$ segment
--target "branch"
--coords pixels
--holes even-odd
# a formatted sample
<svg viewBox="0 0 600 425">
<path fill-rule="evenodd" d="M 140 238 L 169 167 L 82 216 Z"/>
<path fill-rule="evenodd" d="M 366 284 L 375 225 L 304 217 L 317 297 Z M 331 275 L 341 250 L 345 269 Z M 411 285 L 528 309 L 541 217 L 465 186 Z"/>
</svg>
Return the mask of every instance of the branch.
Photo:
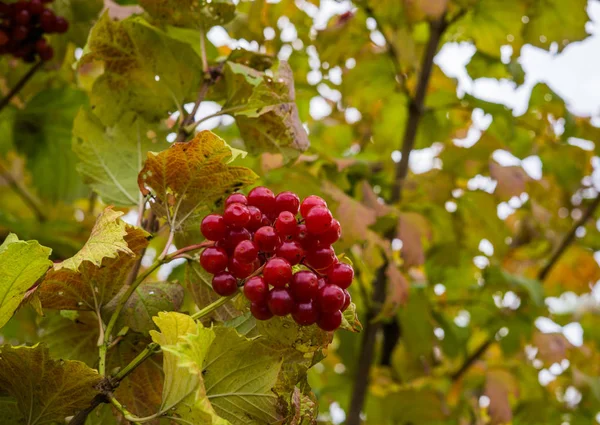
<svg viewBox="0 0 600 425">
<path fill-rule="evenodd" d="M 430 23 L 430 37 L 422 59 L 421 70 L 415 95 L 409 106 L 409 113 L 408 122 L 404 132 L 401 161 L 397 164 L 395 172 L 395 180 L 390 199 L 391 203 L 398 203 L 401 199 L 403 184 L 408 172 L 409 158 L 415 142 L 418 127 L 423 111 L 425 98 L 433 66 L 433 62 L 442 35 L 447 26 L 444 13 L 438 20 Z M 352 398 L 348 415 L 347 425 L 359 425 L 361 421 L 360 416 L 369 383 L 369 375 L 374 353 L 376 337 L 382 324 L 373 321 L 385 299 L 387 278 L 385 272 L 389 263 L 385 262 L 377 272 L 373 292 L 373 303 L 367 314 L 367 318 Z M 385 235 L 390 239 L 394 237 L 395 232 Z M 389 340 L 387 346 L 391 345 Z"/>
<path fill-rule="evenodd" d="M 600 204 L 600 191 L 597 196 L 586 210 L 580 219 L 576 222 L 563 240 L 546 265 L 541 270 L 538 275 L 538 278 L 541 282 L 545 279 L 553 267 L 564 253 L 569 246 L 575 239 L 577 229 L 585 224 L 592 216 Z"/>
<path fill-rule="evenodd" d="M 11 90 L 0 102 L 0 111 L 9 104 L 12 99 L 24 86 L 41 67 L 45 63 L 41 60 L 34 65 L 30 69 L 17 83 Z"/>
<path fill-rule="evenodd" d="M 19 195 L 24 202 L 31 210 L 39 222 L 43 222 L 47 220 L 46 216 L 42 210 L 42 207 L 40 202 L 34 195 L 29 192 L 25 186 L 24 186 L 12 176 L 11 172 L 8 170 L 0 163 L 0 172 L 2 172 L 2 177 L 16 194 Z"/>
<path fill-rule="evenodd" d="M 480 347 L 468 357 L 460 368 L 450 376 L 453 382 L 459 380 L 464 374 L 487 350 L 491 346 L 494 341 L 493 337 L 487 340 L 483 343 L 482 343 Z"/>
</svg>

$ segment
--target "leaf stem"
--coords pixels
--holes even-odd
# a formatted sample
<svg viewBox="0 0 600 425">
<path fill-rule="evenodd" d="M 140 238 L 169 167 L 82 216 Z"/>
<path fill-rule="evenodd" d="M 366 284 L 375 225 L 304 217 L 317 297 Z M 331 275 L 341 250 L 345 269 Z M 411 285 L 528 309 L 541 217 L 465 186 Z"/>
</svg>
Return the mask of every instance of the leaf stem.
<svg viewBox="0 0 600 425">
<path fill-rule="evenodd" d="M 12 99 L 24 86 L 41 67 L 44 62 L 39 60 L 35 65 L 32 66 L 29 70 L 17 83 L 11 90 L 0 102 L 0 111 L 9 104 Z"/>
<path fill-rule="evenodd" d="M 154 354 L 159 352 L 160 348 L 159 344 L 155 343 L 151 343 L 146 346 L 146 348 L 139 353 L 129 364 L 124 367 L 113 377 L 115 381 L 119 382 L 129 375 L 131 373 L 142 363 L 148 358 Z"/>
<path fill-rule="evenodd" d="M 166 257 L 171 246 L 174 238 L 175 232 L 173 228 L 171 226 L 167 241 L 163 250 L 161 254 L 159 255 L 158 260 L 161 261 Z"/>
<path fill-rule="evenodd" d="M 209 314 L 229 301 L 238 294 L 238 290 L 235 293 L 229 296 L 225 297 L 221 297 L 215 301 L 194 314 L 190 316 L 193 320 L 197 320 Z"/>
<path fill-rule="evenodd" d="M 130 412 L 113 396 L 109 394 L 109 399 L 111 403 L 124 417 L 126 421 L 132 422 L 141 423 L 150 421 L 157 418 L 165 412 L 159 412 L 153 415 L 145 417 L 139 417 L 135 415 Z"/>
</svg>

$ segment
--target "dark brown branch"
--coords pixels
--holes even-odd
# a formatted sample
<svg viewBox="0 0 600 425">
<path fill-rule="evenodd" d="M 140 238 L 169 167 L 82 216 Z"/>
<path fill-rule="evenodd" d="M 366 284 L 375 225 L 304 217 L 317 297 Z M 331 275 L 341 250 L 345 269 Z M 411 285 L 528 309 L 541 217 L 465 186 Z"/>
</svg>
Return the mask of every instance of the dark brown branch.
<svg viewBox="0 0 600 425">
<path fill-rule="evenodd" d="M 192 112 L 183 119 L 180 125 L 176 138 L 176 142 L 184 142 L 190 134 L 185 130 L 186 126 L 193 123 L 197 112 L 201 103 L 202 103 L 207 94 L 208 90 L 212 83 L 206 74 L 203 82 L 198 92 L 198 96 L 193 108 Z"/>
<path fill-rule="evenodd" d="M 451 376 L 452 381 L 456 381 L 460 379 L 466 372 L 487 350 L 491 346 L 494 341 L 493 336 L 480 345 L 480 347 L 468 357 L 460 368 L 455 372 Z"/>
<path fill-rule="evenodd" d="M 442 35 L 447 26 L 445 22 L 445 13 L 440 18 L 430 24 L 430 37 L 422 61 L 418 83 L 414 99 L 410 102 L 409 115 L 403 138 L 402 153 L 401 161 L 396 165 L 395 180 L 390 200 L 393 204 L 401 200 L 403 183 L 408 173 L 409 157 L 415 143 L 418 127 L 421 118 L 428 86 L 433 66 L 433 62 Z M 360 425 L 360 415 L 364 402 L 369 382 L 369 376 L 374 353 L 376 337 L 381 327 L 381 323 L 372 321 L 377 316 L 385 298 L 387 278 L 385 273 L 388 264 L 386 262 L 377 272 L 373 287 L 372 305 L 367 314 L 367 318 L 351 402 L 346 425 Z M 391 232 L 387 237 L 392 240 L 396 232 Z M 391 346 L 390 340 L 385 346 Z M 394 334 L 399 337 L 399 332 Z"/>
<path fill-rule="evenodd" d="M 0 102 L 0 111 L 9 104 L 11 100 L 23 87 L 35 73 L 35 72 L 39 70 L 43 64 L 43 61 L 40 61 L 33 65 L 30 69 L 17 83 L 11 90 Z"/>
<path fill-rule="evenodd" d="M 579 220 L 575 223 L 569 232 L 563 240 L 546 265 L 541 270 L 538 275 L 538 278 L 541 282 L 545 279 L 553 267 L 564 253 L 571 243 L 575 240 L 576 232 L 578 228 L 585 225 L 586 223 L 592 216 L 600 204 L 600 192 L 598 194 Z"/>
</svg>

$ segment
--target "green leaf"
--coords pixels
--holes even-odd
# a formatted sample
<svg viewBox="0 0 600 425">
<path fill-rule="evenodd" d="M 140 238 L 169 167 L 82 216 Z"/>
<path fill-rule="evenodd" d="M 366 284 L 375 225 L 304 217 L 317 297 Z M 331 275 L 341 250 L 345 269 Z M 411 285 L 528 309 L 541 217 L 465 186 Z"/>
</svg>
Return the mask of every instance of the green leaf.
<svg viewBox="0 0 600 425">
<path fill-rule="evenodd" d="M 46 275 L 38 292 L 44 308 L 78 310 L 89 310 L 99 312 L 101 307 L 105 305 L 120 291 L 128 276 L 130 269 L 140 253 L 148 244 L 148 234 L 143 230 L 127 224 L 118 218 L 123 214 L 106 207 L 104 212 L 98 219 L 89 240 L 79 252 L 73 257 L 55 265 Z"/>
<path fill-rule="evenodd" d="M 161 153 L 149 153 L 145 165 L 138 177 L 138 185 L 144 195 L 152 194 L 155 202 L 151 205 L 158 215 L 166 218 L 175 230 L 201 206 L 211 206 L 218 200 L 237 189 L 252 183 L 258 178 L 254 172 L 248 168 L 228 165 L 234 158 L 232 149 L 220 138 L 210 131 L 202 131 L 189 143 L 176 143 Z"/>
<path fill-rule="evenodd" d="M 72 416 L 78 411 L 89 406 L 91 401 L 98 392 L 94 387 L 102 379 L 95 370 L 91 369 L 81 362 L 68 360 L 51 360 L 47 347 L 40 345 L 29 347 L 14 347 L 5 345 L 0 348 L 0 394 L 8 394 L 14 399 L 23 418 L 21 424 L 34 425 L 40 425 L 51 424 L 64 421 L 65 417 Z"/>
<path fill-rule="evenodd" d="M 231 0 L 140 0 L 140 3 L 151 16 L 160 22 L 178 26 L 203 29 L 207 31 L 210 27 L 225 24 L 233 19 L 235 12 L 235 3 Z"/>
<path fill-rule="evenodd" d="M 130 206 L 138 204 L 141 196 L 137 183 L 137 176 L 142 167 L 147 151 L 165 149 L 169 146 L 166 141 L 158 142 L 155 131 L 149 131 L 149 125 L 133 113 L 123 114 L 113 126 L 104 126 L 100 119 L 90 111 L 86 109 L 81 109 L 75 120 L 73 131 L 75 138 L 73 142 L 73 150 L 80 160 L 77 169 L 82 175 L 84 179 L 100 196 L 104 202 L 120 206 Z"/>
<path fill-rule="evenodd" d="M 533 2 L 528 13 L 529 17 L 529 21 L 524 30 L 524 42 L 532 45 L 548 49 L 553 42 L 556 42 L 558 46 L 558 51 L 562 51 L 569 43 L 582 40 L 588 35 L 585 29 L 585 24 L 590 20 L 586 11 L 586 7 L 588 3 L 586 0 L 577 0 L 566 2 L 559 0 L 546 0 Z"/>
<path fill-rule="evenodd" d="M 90 98 L 95 114 L 108 126 L 112 126 L 126 113 L 132 111 L 141 115 L 146 121 L 153 122 L 165 117 L 167 112 L 181 109 L 187 98 L 193 98 L 203 78 L 201 60 L 189 44 L 173 39 L 157 28 L 150 25 L 141 17 L 131 17 L 122 21 L 114 21 L 105 13 L 92 29 L 83 56 L 80 61 L 80 66 L 95 61 L 104 61 L 104 73 L 95 81 Z"/>
<path fill-rule="evenodd" d="M 280 347 L 291 348 L 303 353 L 313 353 L 326 347 L 333 340 L 333 333 L 324 331 L 319 328 L 315 325 L 307 326 L 300 326 L 295 323 L 291 317 L 288 316 L 284 317 L 274 317 L 270 320 L 257 322 L 257 329 L 260 334 L 268 339 L 270 344 Z"/>
<path fill-rule="evenodd" d="M 295 91 L 292 70 L 287 62 L 281 62 L 272 69 L 272 77 L 241 64 L 227 63 L 225 80 L 227 85 L 228 97 L 223 110 L 230 110 L 236 121 L 248 152 L 258 154 L 263 152 L 282 153 L 286 160 L 294 159 L 302 152 L 308 149 L 310 143 L 306 132 L 301 123 L 295 101 Z"/>
<path fill-rule="evenodd" d="M 358 319 L 358 316 L 356 312 L 356 305 L 352 302 L 349 307 L 343 312 L 342 325 L 341 323 L 340 329 L 344 329 L 353 332 L 359 332 L 363 329 L 362 325 Z"/>
<path fill-rule="evenodd" d="M 500 285 L 500 289 L 504 286 L 506 288 L 515 289 L 520 292 L 525 291 L 537 307 L 544 306 L 544 287 L 540 281 L 522 276 L 514 275 L 507 272 L 497 267 L 493 266 L 487 268 L 485 271 L 485 276 L 486 284 L 491 285 Z"/>
<path fill-rule="evenodd" d="M 486 55 L 486 54 L 479 51 L 475 53 L 466 67 L 469 76 L 473 79 L 484 78 L 507 79 L 514 80 L 518 85 L 523 84 L 525 75 L 521 66 L 517 61 L 512 61 L 506 64 L 502 62 L 499 58 Z"/>
<path fill-rule="evenodd" d="M 43 247 L 36 241 L 20 241 L 16 235 L 10 233 L 0 248 L 0 328 L 6 324 L 23 300 L 25 294 L 44 274 L 52 264 L 48 258 L 51 252 L 50 248 Z"/>
<path fill-rule="evenodd" d="M 41 91 L 28 101 L 25 108 L 18 111 L 15 116 L 13 134 L 16 139 L 13 143 L 19 153 L 25 155 L 27 168 L 31 172 L 33 179 L 33 184 L 40 196 L 54 203 L 61 201 L 72 201 L 86 194 L 85 188 L 75 169 L 77 159 L 70 148 L 72 137 L 71 132 L 75 116 L 79 108 L 87 103 L 87 97 L 85 93 L 77 89 L 69 87 L 53 88 Z"/>
<path fill-rule="evenodd" d="M 123 311 L 123 324 L 136 332 L 145 333 L 155 328 L 152 318 L 162 311 L 178 311 L 183 302 L 184 290 L 182 286 L 176 283 L 164 282 L 152 282 L 141 284 L 127 301 Z"/>
</svg>

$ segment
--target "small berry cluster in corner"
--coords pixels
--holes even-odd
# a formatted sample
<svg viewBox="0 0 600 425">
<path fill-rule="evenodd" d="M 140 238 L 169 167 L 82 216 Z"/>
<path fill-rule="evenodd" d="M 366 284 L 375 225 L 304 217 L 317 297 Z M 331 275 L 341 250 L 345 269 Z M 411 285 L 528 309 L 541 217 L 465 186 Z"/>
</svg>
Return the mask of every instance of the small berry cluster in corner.
<svg viewBox="0 0 600 425">
<path fill-rule="evenodd" d="M 44 38 L 44 34 L 57 33 L 65 33 L 69 26 L 67 19 L 55 15 L 53 11 L 46 7 L 45 3 L 49 3 L 53 0 L 20 0 L 10 4 L 0 1 L 0 55 L 11 54 L 17 58 L 21 58 L 26 62 L 34 62 L 39 55 L 40 60 L 47 61 L 53 58 L 54 52 L 48 41 Z"/>
<path fill-rule="evenodd" d="M 291 314 L 296 323 L 303 326 L 316 324 L 323 330 L 332 331 L 338 328 L 342 321 L 342 312 L 350 305 L 351 299 L 347 289 L 354 279 L 354 271 L 350 265 L 339 262 L 332 245 L 341 237 L 341 225 L 332 215 L 323 199 L 312 194 L 301 202 L 298 196 L 291 192 L 283 192 L 276 195 L 266 187 L 256 187 L 247 196 L 236 192 L 227 198 L 223 214 L 210 214 L 202 221 L 201 230 L 205 238 L 215 242 L 215 246 L 207 248 L 201 254 L 200 261 L 203 268 L 213 275 L 212 286 L 217 295 L 228 296 L 234 294 L 238 287 L 238 279 L 244 279 L 244 295 L 251 303 L 250 311 L 257 320 L 267 320 L 275 316 L 284 316 Z M 296 264 L 303 266 L 294 273 L 293 268 Z"/>
</svg>

